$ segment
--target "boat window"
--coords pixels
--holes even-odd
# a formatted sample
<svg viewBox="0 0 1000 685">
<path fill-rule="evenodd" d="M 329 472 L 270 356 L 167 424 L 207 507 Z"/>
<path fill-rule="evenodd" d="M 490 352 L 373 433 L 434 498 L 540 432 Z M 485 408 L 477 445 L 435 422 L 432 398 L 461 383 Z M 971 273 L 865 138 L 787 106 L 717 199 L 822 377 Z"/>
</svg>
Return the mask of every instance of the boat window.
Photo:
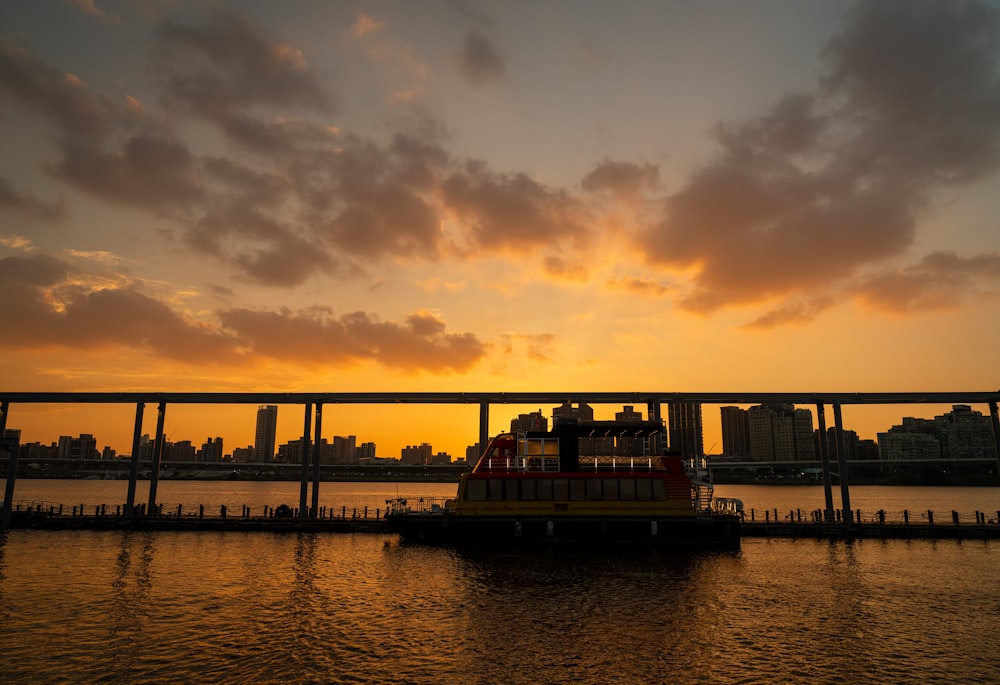
<svg viewBox="0 0 1000 685">
<path fill-rule="evenodd" d="M 537 499 L 540 500 L 551 501 L 553 498 L 553 484 L 551 479 L 544 478 L 537 481 Z"/>
<path fill-rule="evenodd" d="M 497 478 L 488 480 L 488 484 L 487 499 L 493 501 L 503 499 L 503 480 Z"/>
<path fill-rule="evenodd" d="M 568 485 L 568 479 L 564 478 L 557 478 L 553 480 L 553 501 L 567 500 L 569 498 Z"/>
<path fill-rule="evenodd" d="M 657 478 L 652 481 L 653 499 L 657 501 L 666 501 L 667 497 L 664 482 L 661 478 Z"/>
<path fill-rule="evenodd" d="M 586 482 L 582 479 L 577 478 L 569 480 L 569 500 L 582 501 L 586 499 Z"/>
<path fill-rule="evenodd" d="M 482 501 L 486 499 L 486 480 L 470 479 L 467 481 L 466 492 L 466 499 L 474 501 Z"/>
<path fill-rule="evenodd" d="M 636 479 L 636 500 L 649 501 L 653 499 L 652 494 L 652 489 L 651 480 L 647 478 L 643 478 L 639 479 Z"/>
<path fill-rule="evenodd" d="M 617 501 L 619 498 L 619 493 L 618 480 L 614 479 L 608 479 L 603 482 L 603 499 L 606 501 Z"/>
<path fill-rule="evenodd" d="M 504 484 L 504 499 L 510 501 L 517 501 L 519 497 L 518 479 L 505 479 Z"/>
<path fill-rule="evenodd" d="M 635 479 L 622 479 L 619 481 L 620 499 L 623 500 L 631 501 L 636 499 L 635 484 Z"/>
<path fill-rule="evenodd" d="M 534 501 L 536 498 L 536 481 L 533 479 L 527 479 L 521 482 L 521 499 L 525 501 Z"/>
<path fill-rule="evenodd" d="M 598 501 L 603 499 L 602 492 L 602 483 L 601 479 L 595 478 L 587 479 L 587 499 L 593 501 Z"/>
</svg>

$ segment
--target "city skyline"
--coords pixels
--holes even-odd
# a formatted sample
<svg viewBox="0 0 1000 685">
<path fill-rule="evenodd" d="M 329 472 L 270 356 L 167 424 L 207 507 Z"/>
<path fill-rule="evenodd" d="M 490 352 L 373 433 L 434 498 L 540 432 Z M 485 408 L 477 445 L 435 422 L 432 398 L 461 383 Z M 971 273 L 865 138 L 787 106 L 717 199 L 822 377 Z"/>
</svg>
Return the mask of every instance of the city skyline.
<svg viewBox="0 0 1000 685">
<path fill-rule="evenodd" d="M 718 407 L 718 431 L 722 441 L 711 445 L 719 450 L 702 452 L 708 456 L 742 456 L 750 458 L 752 454 L 773 453 L 773 461 L 815 460 L 819 458 L 815 441 L 819 428 L 818 419 L 814 419 L 811 406 L 771 404 L 721 405 L 698 403 L 664 403 L 662 415 L 668 449 L 691 457 L 695 445 L 704 445 L 704 407 Z M 929 418 L 902 415 L 897 422 L 878 431 L 874 437 L 861 435 L 845 421 L 843 429 L 853 442 L 869 442 L 882 450 L 881 441 L 890 435 L 893 446 L 912 444 L 912 438 L 900 437 L 900 433 L 919 436 L 949 416 L 977 417 L 989 434 L 976 438 L 977 449 L 994 450 L 988 406 L 985 413 L 970 405 L 951 404 L 946 411 Z M 471 442 L 457 452 L 437 448 L 430 442 L 417 437 L 394 454 L 376 451 L 378 439 L 364 442 L 369 456 L 402 460 L 417 451 L 436 457 L 447 453 L 453 461 L 462 460 L 475 443 Z M 585 403 L 563 405 L 549 407 L 552 422 L 564 417 L 582 421 L 606 420 L 603 412 L 594 412 L 593 404 Z M 762 434 L 761 418 L 748 421 L 747 417 L 762 417 L 768 427 L 783 410 L 788 413 L 787 444 L 756 444 Z M 547 430 L 550 418 L 540 409 L 511 415 L 509 430 Z M 262 406 L 256 408 L 256 434 L 259 443 L 262 423 L 267 425 L 265 433 L 274 434 L 277 422 L 276 406 Z M 648 420 L 648 413 L 630 406 L 597 405 L 612 410 L 611 415 L 618 420 Z M 323 444 L 335 449 L 338 443 L 350 444 L 352 449 L 357 449 L 358 434 L 347 432 L 321 437 Z M 165 430 L 164 438 L 168 444 L 188 444 L 193 454 L 200 439 L 178 438 Z M 225 456 L 235 456 L 234 451 L 253 450 L 257 462 L 255 443 L 232 443 L 225 437 L 226 445 L 232 445 Z M 298 437 L 279 443 L 272 442 L 271 462 L 287 447 L 302 439 Z M 88 443 L 92 442 L 96 454 L 101 455 L 101 441 L 93 433 L 81 432 L 78 437 L 86 436 Z M 51 445 L 61 444 L 74 436 L 62 434 Z M 764 430 L 774 441 L 774 431 L 783 432 L 778 426 Z M 119 458 L 127 453 L 105 444 L 104 450 L 113 449 Z M 212 435 L 205 438 L 210 447 L 213 440 L 221 441 L 225 438 Z M 828 434 L 835 430 L 831 416 L 826 422 Z M 47 443 L 42 440 L 29 440 L 21 437 L 21 443 Z M 142 434 L 143 442 L 152 444 L 152 435 Z M 733 428 L 732 423 L 743 421 L 743 428 Z M 743 452 L 731 450 L 729 446 L 742 446 Z M 922 448 L 926 457 L 928 447 L 926 437 Z M 509 429 L 490 432 L 490 438 Z M 8 430 L 21 430 L 8 424 Z"/>
<path fill-rule="evenodd" d="M 0 320 L 0 382 L 4 391 L 377 392 L 667 389 L 674 391 L 994 391 L 1000 384 L 1000 360 L 990 342 L 1000 336 L 1000 238 L 995 218 L 1000 212 L 1000 15 L 995 0 L 803 3 L 796 0 L 638 0 L 625 4 L 555 0 L 543 3 L 351 1 L 148 2 L 69 0 L 0 3 Z M 339 408 L 324 421 L 372 437 L 394 453 L 417 436 L 455 455 L 479 425 L 475 408 Z M 57 424 L 74 433 L 97 431 L 115 445 L 131 444 L 129 408 L 14 406 L 9 421 L 35 437 Z M 168 430 L 252 443 L 244 409 L 169 407 Z M 865 436 L 890 423 L 885 407 L 849 408 L 844 419 Z M 302 433 L 295 420 L 281 420 L 276 438 L 281 443 Z M 722 440 L 706 427 L 706 449 Z"/>
</svg>

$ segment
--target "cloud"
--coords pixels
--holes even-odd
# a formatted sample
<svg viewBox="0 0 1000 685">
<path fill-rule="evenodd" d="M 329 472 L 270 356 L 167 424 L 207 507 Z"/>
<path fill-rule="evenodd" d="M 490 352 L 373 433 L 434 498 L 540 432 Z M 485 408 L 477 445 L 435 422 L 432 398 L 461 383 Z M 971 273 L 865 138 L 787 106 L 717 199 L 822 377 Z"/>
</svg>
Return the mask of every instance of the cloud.
<svg viewBox="0 0 1000 685">
<path fill-rule="evenodd" d="M 68 141 L 63 146 L 63 159 L 50 170 L 55 176 L 106 201 L 121 205 L 156 210 L 171 214 L 183 214 L 183 209 L 200 203 L 206 196 L 198 176 L 197 160 L 182 143 L 174 139 L 152 135 L 138 135 L 128 139 L 119 150 L 108 152 L 95 147 L 90 140 Z"/>
<path fill-rule="evenodd" d="M 468 238 L 476 248 L 489 251 L 507 250 L 523 254 L 532 248 L 556 248 L 570 243 L 581 245 L 588 241 L 589 233 L 582 203 L 565 191 L 547 187 L 523 173 L 498 173 L 490 171 L 483 162 L 470 161 L 444 179 L 441 188 L 443 200 L 449 210 L 466 226 Z"/>
<path fill-rule="evenodd" d="M 581 182 L 581 187 L 584 191 L 592 193 L 599 192 L 608 192 L 623 202 L 634 202 L 645 193 L 656 189 L 660 183 L 658 166 L 650 164 L 642 165 L 626 162 L 604 160 L 588 173 Z"/>
<path fill-rule="evenodd" d="M 67 212 L 65 204 L 61 201 L 52 203 L 39 200 L 29 193 L 16 190 L 6 179 L 0 177 L 0 210 L 6 210 L 15 211 L 34 218 L 49 222 L 55 222 L 64 219 Z"/>
<path fill-rule="evenodd" d="M 459 71 L 463 78 L 471 85 L 480 86 L 505 78 L 506 74 L 504 59 L 490 40 L 478 30 L 472 30 L 467 33 L 457 60 Z"/>
<path fill-rule="evenodd" d="M 21 101 L 36 108 L 50 119 L 57 122 L 69 135 L 85 137 L 102 136 L 110 130 L 117 107 L 108 97 L 92 95 L 78 77 L 54 68 L 32 57 L 28 51 L 6 36 L 0 36 L 0 90 L 5 90 Z"/>
<path fill-rule="evenodd" d="M 118 16 L 113 13 L 110 13 L 98 7 L 95 0 L 69 0 L 71 4 L 77 7 L 85 14 L 102 20 L 103 21 L 116 23 L 119 22 Z"/>
<path fill-rule="evenodd" d="M 356 14 L 356 18 L 354 23 L 350 29 L 351 34 L 357 38 L 361 38 L 370 34 L 378 33 L 383 27 L 385 23 L 374 19 L 359 9 Z"/>
<path fill-rule="evenodd" d="M 325 113 L 333 112 L 332 98 L 309 67 L 302 51 L 292 46 L 265 38 L 244 19 L 233 13 L 218 13 L 208 25 L 201 27 L 180 24 L 167 20 L 158 29 L 158 65 L 168 93 L 201 114 L 213 118 L 240 108 L 258 105 L 274 106 L 285 108 L 297 106 Z"/>
<path fill-rule="evenodd" d="M 952 252 L 936 252 L 926 256 L 917 264 L 904 268 L 888 271 L 869 277 L 853 289 L 853 294 L 865 304 L 873 309 L 893 313 L 907 313 L 918 311 L 955 308 L 968 298 L 983 295 L 975 285 L 984 281 L 1000 282 L 1000 254 L 993 253 L 964 258 Z"/>
<path fill-rule="evenodd" d="M 156 298 L 141 292 L 140 284 L 123 274 L 84 271 L 66 260 L 39 253 L 0 258 L 0 318 L 14 323 L 0 340 L 0 348 L 17 349 L 58 348 L 110 352 L 124 348 L 140 349 L 156 357 L 193 364 L 244 365 L 274 360 L 298 366 L 335 368 L 367 361 L 410 373 L 448 374 L 466 371 L 483 359 L 491 347 L 474 334 L 449 332 L 443 320 L 427 310 L 417 310 L 400 322 L 384 321 L 372 314 L 360 311 L 336 317 L 326 308 L 313 308 L 297 312 L 232 309 L 215 312 L 215 323 L 196 320 Z"/>
<path fill-rule="evenodd" d="M 375 361 L 386 367 L 408 372 L 455 373 L 467 371 L 485 356 L 488 346 L 472 333 L 447 333 L 443 322 L 426 311 L 414 312 L 402 323 L 383 321 L 369 313 L 355 312 L 336 318 L 321 310 L 298 312 L 263 312 L 244 309 L 235 309 L 219 313 L 221 321 L 252 348 L 254 354 L 308 365 L 323 364 L 334 366 L 350 365 L 364 361 Z"/>
<path fill-rule="evenodd" d="M 651 263 L 694 272 L 691 287 L 679 297 L 681 307 L 707 313 L 724 306 L 793 297 L 788 306 L 757 322 L 798 319 L 796 299 L 812 301 L 901 256 L 914 244 L 918 222 L 939 190 L 978 181 L 1000 168 L 1000 14 L 980 3 L 895 2 L 856 3 L 825 52 L 829 67 L 811 92 L 788 94 L 758 119 L 716 126 L 713 132 L 720 154 L 664 200 L 662 220 L 640 231 L 639 242 Z M 936 300 L 917 297 L 910 306 L 929 306 Z M 895 285 L 919 287 L 920 279 L 907 278 Z"/>
</svg>

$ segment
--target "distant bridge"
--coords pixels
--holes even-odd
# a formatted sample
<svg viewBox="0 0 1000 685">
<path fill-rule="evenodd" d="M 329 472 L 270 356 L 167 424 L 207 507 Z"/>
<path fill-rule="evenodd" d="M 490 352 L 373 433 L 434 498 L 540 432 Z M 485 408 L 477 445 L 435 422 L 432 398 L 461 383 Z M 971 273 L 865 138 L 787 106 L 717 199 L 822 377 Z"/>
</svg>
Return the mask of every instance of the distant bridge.
<svg viewBox="0 0 1000 685">
<path fill-rule="evenodd" d="M 311 433 L 315 419 L 315 435 L 321 435 L 323 404 L 478 404 L 480 408 L 479 444 L 484 447 L 488 440 L 489 408 L 491 404 L 512 404 L 527 405 L 573 403 L 647 405 L 650 420 L 660 420 L 662 404 L 687 403 L 712 404 L 784 404 L 816 406 L 820 434 L 826 434 L 825 406 L 832 405 L 834 412 L 843 514 L 847 521 L 851 515 L 841 411 L 843 405 L 909 404 L 988 404 L 991 418 L 996 452 L 1000 456 L 1000 419 L 997 414 L 1000 394 L 999 390 L 987 392 L 820 393 L 765 392 L 761 393 L 725 392 L 698 393 L 676 392 L 358 392 L 306 392 L 292 393 L 270 392 L 20 392 L 0 392 L 0 438 L 4 435 L 10 403 L 37 404 L 67 403 L 134 404 L 136 408 L 128 493 L 125 514 L 128 519 L 134 515 L 142 423 L 145 404 L 158 404 L 157 431 L 150 483 L 149 510 L 155 511 L 157 486 L 162 454 L 165 411 L 168 404 L 298 404 L 304 406 L 303 440 L 304 445 L 301 468 L 300 519 L 305 522 L 311 509 L 307 506 L 310 476 L 310 445 L 312 460 L 312 512 L 318 511 L 320 474 L 319 441 L 312 442 Z M 15 450 L 8 463 L 3 513 L 0 528 L 8 528 L 18 462 Z M 827 514 L 833 514 L 832 475 L 825 440 L 819 440 Z"/>
</svg>

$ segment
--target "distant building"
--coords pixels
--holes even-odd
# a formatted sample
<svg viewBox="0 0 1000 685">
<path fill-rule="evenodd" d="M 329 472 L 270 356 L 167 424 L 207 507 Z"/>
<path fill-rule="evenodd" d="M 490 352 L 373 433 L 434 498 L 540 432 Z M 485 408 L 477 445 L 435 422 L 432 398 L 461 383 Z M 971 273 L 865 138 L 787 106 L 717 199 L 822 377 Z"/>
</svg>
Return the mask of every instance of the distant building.
<svg viewBox="0 0 1000 685">
<path fill-rule="evenodd" d="M 65 436 L 60 436 L 58 441 L 57 452 L 57 458 L 65 460 L 97 460 L 99 456 L 97 449 L 97 442 L 93 435 L 84 433 L 77 437 Z"/>
<path fill-rule="evenodd" d="M 433 451 L 431 445 L 427 443 L 423 443 L 418 446 L 407 446 L 401 450 L 400 464 L 423 465 L 431 463 Z"/>
<path fill-rule="evenodd" d="M 510 429 L 510 433 L 524 433 L 530 431 L 548 431 L 548 421 L 540 410 L 526 414 L 519 414 L 517 418 L 511 420 Z"/>
<path fill-rule="evenodd" d="M 452 462 L 451 456 L 445 452 L 439 452 L 431 457 L 430 463 L 433 465 L 450 465 Z"/>
<path fill-rule="evenodd" d="M 211 463 L 222 462 L 224 458 L 223 437 L 218 437 L 214 438 L 209 437 L 206 442 L 202 445 L 196 456 L 197 461 Z"/>
<path fill-rule="evenodd" d="M 778 461 L 815 460 L 817 452 L 812 421 L 812 412 L 807 409 L 797 409 L 791 405 L 781 404 L 779 405 L 759 405 L 751 408 L 748 413 L 750 434 L 751 459 L 758 461 Z"/>
<path fill-rule="evenodd" d="M 263 405 L 258 408 L 256 422 L 255 445 L 255 454 L 257 461 L 269 462 L 274 460 L 275 454 L 276 430 L 278 406 L 272 405 Z"/>
<path fill-rule="evenodd" d="M 579 422 L 591 422 L 595 419 L 593 410 L 588 404 L 580 403 L 576 408 L 568 401 L 553 409 L 552 414 L 554 425 L 563 420 L 575 420 Z"/>
<path fill-rule="evenodd" d="M 478 442 L 467 447 L 465 451 L 465 461 L 469 464 L 476 464 L 481 456 L 482 450 Z"/>
<path fill-rule="evenodd" d="M 256 461 L 255 452 L 255 448 L 252 444 L 246 447 L 234 448 L 232 456 L 234 462 L 248 463 Z"/>
<path fill-rule="evenodd" d="M 990 418 L 966 405 L 953 405 L 951 412 L 928 419 L 905 417 L 900 425 L 894 426 L 886 432 L 877 434 L 880 458 L 897 460 L 904 459 L 993 459 L 997 457 Z"/>
<path fill-rule="evenodd" d="M 730 457 L 748 458 L 751 454 L 750 441 L 749 414 L 747 410 L 734 406 L 725 406 L 720 409 L 723 449 L 723 456 Z"/>
<path fill-rule="evenodd" d="M 348 436 L 334 436 L 333 441 L 333 463 L 349 465 L 359 463 L 358 450 L 356 444 L 356 436 L 350 435 Z"/>
<path fill-rule="evenodd" d="M 686 458 L 704 456 L 702 413 L 701 403 L 686 403 L 676 402 L 668 404 L 668 445 L 670 451 Z"/>
<path fill-rule="evenodd" d="M 639 411 L 635 411 L 633 406 L 625 405 L 622 411 L 615 413 L 615 422 L 624 422 L 639 423 L 643 421 L 643 414 Z"/>
</svg>

